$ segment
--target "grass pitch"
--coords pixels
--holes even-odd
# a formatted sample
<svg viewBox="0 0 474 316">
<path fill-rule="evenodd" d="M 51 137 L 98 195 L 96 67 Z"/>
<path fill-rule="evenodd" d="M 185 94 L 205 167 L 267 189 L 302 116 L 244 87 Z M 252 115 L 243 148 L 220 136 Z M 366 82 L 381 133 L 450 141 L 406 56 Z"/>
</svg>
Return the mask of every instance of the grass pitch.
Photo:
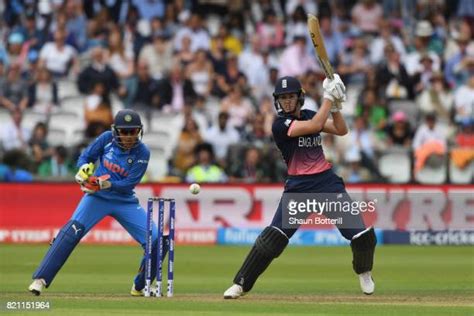
<svg viewBox="0 0 474 316">
<path fill-rule="evenodd" d="M 155 314 L 178 315 L 296 315 L 301 314 L 368 315 L 474 315 L 474 247 L 464 247 L 384 246 L 377 248 L 374 275 L 376 282 L 376 293 L 370 297 L 361 294 L 356 276 L 352 273 L 350 248 L 346 247 L 290 247 L 276 260 L 259 280 L 249 295 L 237 300 L 222 300 L 223 291 L 230 285 L 235 272 L 240 266 L 250 247 L 196 247 L 180 246 L 176 247 L 175 284 L 175 298 L 138 298 L 129 296 L 129 291 L 142 254 L 138 247 L 126 246 L 102 246 L 80 245 L 71 256 L 50 287 L 38 298 L 27 292 L 32 274 L 48 247 L 42 245 L 0 245 L 0 313 L 7 312 L 7 302 L 50 301 L 50 309 L 42 315 L 134 315 Z M 33 315 L 31 311 L 22 310 L 11 312 L 16 315 Z"/>
</svg>

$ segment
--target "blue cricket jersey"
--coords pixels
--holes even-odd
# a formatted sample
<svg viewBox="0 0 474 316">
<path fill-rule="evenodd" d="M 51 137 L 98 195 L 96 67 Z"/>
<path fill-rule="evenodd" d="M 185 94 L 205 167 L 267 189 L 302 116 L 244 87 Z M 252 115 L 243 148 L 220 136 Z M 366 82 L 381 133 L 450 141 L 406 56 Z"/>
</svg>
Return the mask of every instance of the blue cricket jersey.
<svg viewBox="0 0 474 316">
<path fill-rule="evenodd" d="M 109 200 L 124 202 L 137 202 L 135 195 L 134 188 L 140 181 L 146 171 L 150 155 L 149 150 L 145 144 L 140 141 L 137 146 L 129 150 L 124 150 L 115 143 L 111 130 L 103 133 L 92 143 L 87 147 L 78 159 L 77 166 L 79 167 L 86 163 L 98 161 L 98 166 L 95 171 L 94 176 L 100 176 L 106 174 L 110 175 L 111 188 L 98 191 L 93 195 Z"/>
<path fill-rule="evenodd" d="M 274 139 L 288 167 L 288 175 L 293 176 L 317 174 L 329 170 L 332 166 L 325 158 L 322 146 L 322 139 L 320 133 L 311 134 L 297 137 L 289 137 L 288 132 L 295 121 L 300 120 L 308 120 L 312 119 L 316 112 L 309 110 L 301 110 L 299 119 L 291 116 L 280 116 L 276 118 L 272 126 L 272 131 Z"/>
</svg>

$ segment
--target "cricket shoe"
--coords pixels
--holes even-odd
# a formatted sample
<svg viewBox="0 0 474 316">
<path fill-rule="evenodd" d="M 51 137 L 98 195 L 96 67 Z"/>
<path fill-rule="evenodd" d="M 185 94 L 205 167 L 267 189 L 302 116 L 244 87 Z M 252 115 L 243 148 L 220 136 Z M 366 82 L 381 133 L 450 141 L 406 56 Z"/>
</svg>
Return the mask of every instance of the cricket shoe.
<svg viewBox="0 0 474 316">
<path fill-rule="evenodd" d="M 367 271 L 369 272 L 365 272 L 358 275 L 359 276 L 360 286 L 364 294 L 369 295 L 373 294 L 373 293 L 375 289 L 375 284 L 371 274 L 371 271 Z"/>
<path fill-rule="evenodd" d="M 246 294 L 246 292 L 244 292 L 242 286 L 241 286 L 237 284 L 234 284 L 224 292 L 224 299 L 236 299 Z"/>
<path fill-rule="evenodd" d="M 46 283 L 44 279 L 34 279 L 30 286 L 28 288 L 29 291 L 35 295 L 38 296 L 40 295 L 46 285 Z"/>
<path fill-rule="evenodd" d="M 139 290 L 138 291 L 135 287 L 135 284 L 133 284 L 130 292 L 131 296 L 137 297 L 141 297 L 145 295 L 145 289 Z M 150 292 L 151 297 L 152 296 L 155 296 L 156 293 L 154 289 L 152 288 Z"/>
</svg>

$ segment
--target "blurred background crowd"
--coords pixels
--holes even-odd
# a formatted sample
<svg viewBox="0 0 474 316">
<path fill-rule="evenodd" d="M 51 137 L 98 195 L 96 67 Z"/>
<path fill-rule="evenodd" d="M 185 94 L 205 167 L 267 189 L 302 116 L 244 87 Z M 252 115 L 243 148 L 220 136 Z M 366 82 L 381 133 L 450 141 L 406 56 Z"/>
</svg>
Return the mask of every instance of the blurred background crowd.
<svg viewBox="0 0 474 316">
<path fill-rule="evenodd" d="M 474 171 L 474 53 L 474 0 L 337 0 L 331 1 L 277 0 L 232 1 L 228 0 L 11 0 L 0 3 L 0 181 L 72 180 L 78 155 L 97 135 L 109 129 L 116 111 L 123 108 L 138 110 L 144 122 L 144 140 L 151 149 L 150 169 L 142 181 L 243 182 L 277 182 L 284 179 L 286 168 L 272 140 L 271 125 L 275 115 L 272 95 L 274 84 L 279 76 L 291 75 L 300 78 L 306 94 L 305 108 L 316 110 L 321 100 L 321 84 L 324 74 L 318 63 L 307 32 L 306 13 L 318 15 L 330 61 L 346 83 L 348 99 L 343 111 L 351 131 L 344 138 L 324 134 L 323 145 L 327 158 L 348 183 L 373 182 L 472 183 Z"/>
</svg>

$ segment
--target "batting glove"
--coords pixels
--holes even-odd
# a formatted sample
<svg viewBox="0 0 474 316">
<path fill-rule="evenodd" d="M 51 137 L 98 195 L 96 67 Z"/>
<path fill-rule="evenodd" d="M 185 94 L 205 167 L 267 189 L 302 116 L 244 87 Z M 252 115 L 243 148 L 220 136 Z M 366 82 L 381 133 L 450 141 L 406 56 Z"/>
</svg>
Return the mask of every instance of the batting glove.
<svg viewBox="0 0 474 316">
<path fill-rule="evenodd" d="M 92 194 L 98 191 L 103 189 L 107 189 L 111 187 L 111 182 L 107 180 L 110 178 L 110 175 L 106 174 L 98 177 L 92 176 L 86 181 L 81 184 L 81 190 L 86 193 Z"/>
<path fill-rule="evenodd" d="M 92 163 L 83 164 L 79 169 L 75 176 L 75 179 L 77 183 L 82 184 L 86 181 L 87 181 L 90 176 L 92 176 L 95 170 L 95 166 L 94 163 L 90 162 Z"/>
<path fill-rule="evenodd" d="M 334 79 L 330 79 L 326 78 L 323 82 L 323 88 L 324 92 L 323 97 L 330 100 L 330 101 L 335 102 L 335 101 L 344 102 L 346 99 L 345 91 L 346 91 L 345 85 L 338 74 L 334 74 Z"/>
</svg>

